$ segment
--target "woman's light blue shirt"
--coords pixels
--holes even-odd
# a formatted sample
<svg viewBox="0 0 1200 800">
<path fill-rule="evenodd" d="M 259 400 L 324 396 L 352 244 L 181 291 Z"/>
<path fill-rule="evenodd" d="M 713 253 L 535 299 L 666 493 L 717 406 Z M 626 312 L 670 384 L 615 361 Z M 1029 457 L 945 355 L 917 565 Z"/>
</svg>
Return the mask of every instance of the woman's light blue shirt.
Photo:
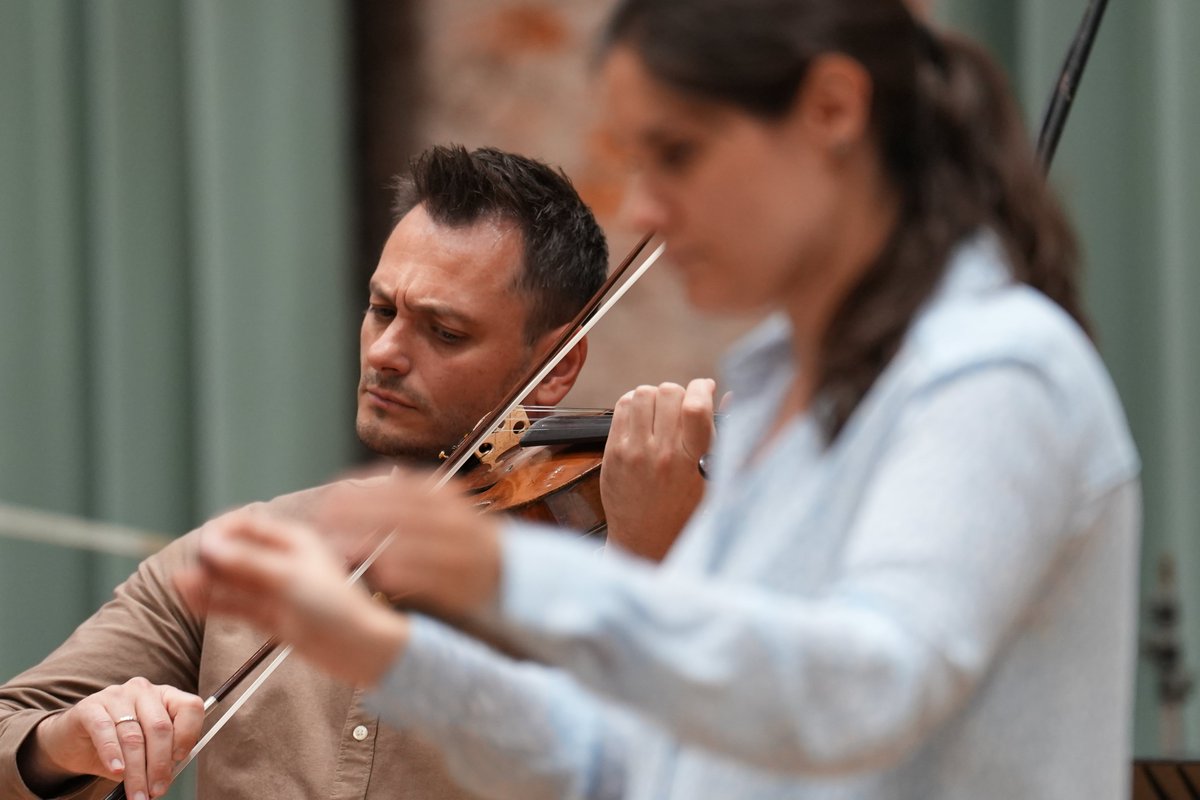
<svg viewBox="0 0 1200 800">
<path fill-rule="evenodd" d="M 506 660 L 430 619 L 416 618 L 411 644 L 374 696 L 385 717 L 434 739 L 466 786 L 500 797 L 688 798 L 1047 798 L 1122 798 L 1127 795 L 1140 511 L 1137 457 L 1115 392 L 1098 356 L 1079 328 L 1045 296 L 1011 281 L 993 236 L 983 235 L 959 249 L 938 292 L 916 318 L 903 346 L 832 446 L 827 448 L 812 416 L 795 417 L 765 447 L 761 444 L 794 372 L 786 320 L 774 317 L 753 333 L 728 360 L 725 385 L 735 393 L 735 410 L 720 432 L 712 481 L 702 507 L 659 569 L 545 531 L 514 525 L 506 537 L 502 598 L 487 623 L 522 650 L 557 668 Z"/>
</svg>

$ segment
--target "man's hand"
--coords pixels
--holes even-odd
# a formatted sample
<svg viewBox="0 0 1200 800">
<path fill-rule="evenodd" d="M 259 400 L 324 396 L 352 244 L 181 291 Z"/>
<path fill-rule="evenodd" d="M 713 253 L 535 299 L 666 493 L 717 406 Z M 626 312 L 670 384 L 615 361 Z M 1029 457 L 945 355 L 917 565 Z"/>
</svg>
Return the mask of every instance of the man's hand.
<svg viewBox="0 0 1200 800">
<path fill-rule="evenodd" d="M 200 736 L 204 716 L 202 699 L 169 686 L 154 685 L 140 676 L 118 686 L 111 686 L 84 699 L 65 711 L 43 720 L 20 752 L 19 769 L 28 786 L 38 794 L 49 796 L 70 779 L 89 774 L 116 781 L 124 781 L 129 800 L 146 800 L 165 794 L 171 782 L 173 765 L 187 755 Z"/>
<path fill-rule="evenodd" d="M 601 494 L 608 525 L 608 538 L 629 552 L 656 561 L 662 560 L 703 496 L 704 480 L 698 469 L 699 461 L 712 444 L 715 382 L 710 379 L 693 379 L 686 388 L 666 382 L 657 387 L 641 386 L 623 396 L 616 405 L 601 472 Z"/>
</svg>

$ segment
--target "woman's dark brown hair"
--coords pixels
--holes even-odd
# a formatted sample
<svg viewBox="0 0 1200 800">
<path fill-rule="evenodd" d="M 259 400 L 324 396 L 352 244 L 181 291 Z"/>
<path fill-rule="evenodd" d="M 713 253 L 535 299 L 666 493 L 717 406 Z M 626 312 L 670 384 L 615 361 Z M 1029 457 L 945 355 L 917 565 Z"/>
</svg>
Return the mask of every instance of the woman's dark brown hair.
<svg viewBox="0 0 1200 800">
<path fill-rule="evenodd" d="M 618 45 L 632 48 L 655 78 L 695 97 L 729 104 L 768 120 L 788 113 L 815 57 L 837 52 L 861 62 L 873 81 L 871 129 L 889 179 L 901 196 L 899 221 L 879 255 L 845 299 L 823 337 L 817 384 L 827 441 L 832 442 L 898 350 L 913 317 L 939 283 L 954 247 L 982 228 L 996 232 L 1006 248 L 1014 278 L 1044 292 L 1086 329 L 1079 298 L 1077 245 L 1064 213 L 1045 183 L 1003 75 L 981 47 L 959 37 L 936 34 L 913 17 L 902 0 L 622 0 L 614 12 L 602 44 L 606 50 Z"/>
</svg>

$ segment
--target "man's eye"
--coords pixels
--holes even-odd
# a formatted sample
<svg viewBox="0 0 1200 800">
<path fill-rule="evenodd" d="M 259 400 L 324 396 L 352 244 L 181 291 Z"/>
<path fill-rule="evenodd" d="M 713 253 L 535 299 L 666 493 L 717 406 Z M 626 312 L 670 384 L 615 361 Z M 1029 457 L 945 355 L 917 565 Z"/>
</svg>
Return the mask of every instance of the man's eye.
<svg viewBox="0 0 1200 800">
<path fill-rule="evenodd" d="M 387 320 L 394 318 L 395 314 L 395 309 L 389 306 L 372 303 L 367 305 L 366 314 L 380 319 Z"/>
<path fill-rule="evenodd" d="M 431 326 L 431 331 L 434 337 L 441 342 L 449 344 L 456 344 L 461 342 L 465 339 L 464 335 L 453 332 L 439 326 Z"/>
</svg>

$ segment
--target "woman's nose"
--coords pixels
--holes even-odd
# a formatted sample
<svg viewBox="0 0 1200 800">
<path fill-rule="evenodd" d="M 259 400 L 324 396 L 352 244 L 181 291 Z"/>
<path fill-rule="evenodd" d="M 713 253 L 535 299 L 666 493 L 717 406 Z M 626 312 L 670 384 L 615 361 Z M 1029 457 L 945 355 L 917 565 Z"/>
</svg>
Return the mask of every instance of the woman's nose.
<svg viewBox="0 0 1200 800">
<path fill-rule="evenodd" d="M 663 235 L 670 222 L 667 205 L 661 197 L 648 186 L 644 178 L 634 176 L 629 182 L 624 201 L 624 214 L 633 228 L 640 231 L 653 230 Z"/>
</svg>

